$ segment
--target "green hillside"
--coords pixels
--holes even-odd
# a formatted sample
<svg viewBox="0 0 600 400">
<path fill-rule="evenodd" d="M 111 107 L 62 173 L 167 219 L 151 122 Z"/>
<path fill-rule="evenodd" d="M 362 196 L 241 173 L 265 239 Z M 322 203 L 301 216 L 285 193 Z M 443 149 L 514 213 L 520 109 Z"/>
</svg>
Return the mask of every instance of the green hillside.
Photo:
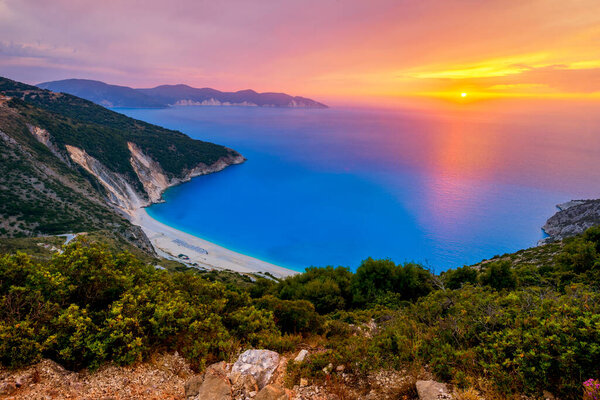
<svg viewBox="0 0 600 400">
<path fill-rule="evenodd" d="M 219 145 L 191 139 L 183 133 L 163 128 L 124 116 L 88 101 L 71 95 L 48 91 L 0 77 L 0 94 L 14 98 L 8 105 L 33 124 L 39 126 L 51 132 L 58 146 L 72 145 L 83 149 L 113 171 L 126 174 L 135 182 L 137 178 L 129 162 L 130 154 L 127 147 L 127 142 L 133 142 L 160 164 L 169 177 L 180 176 L 186 171 L 190 170 L 200 163 L 210 165 L 222 157 L 238 153 Z"/>
<path fill-rule="evenodd" d="M 10 367 L 25 366 L 47 357 L 71 368 L 96 367 L 104 363 L 130 364 L 147 359 L 158 351 L 178 351 L 200 370 L 212 362 L 234 358 L 244 347 L 269 348 L 283 353 L 309 347 L 314 352 L 305 363 L 289 362 L 286 377 L 289 386 L 304 378 L 327 385 L 336 384 L 339 372 L 328 370 L 327 365 L 345 365 L 343 373 L 361 380 L 373 371 L 398 370 L 415 377 L 430 373 L 436 379 L 453 384 L 459 393 L 478 393 L 486 398 L 540 398 L 545 391 L 564 399 L 582 398 L 583 381 L 600 376 L 600 227 L 596 227 L 574 238 L 436 275 L 417 264 L 395 264 L 388 260 L 365 260 L 354 273 L 343 267 L 312 268 L 302 274 L 279 281 L 266 280 L 219 283 L 194 270 L 158 270 L 128 253 L 114 254 L 107 247 L 84 240 L 68 246 L 63 254 L 44 259 L 21 254 L 0 257 L 0 364 Z M 414 389 L 407 388 L 404 398 L 411 398 Z"/>
</svg>

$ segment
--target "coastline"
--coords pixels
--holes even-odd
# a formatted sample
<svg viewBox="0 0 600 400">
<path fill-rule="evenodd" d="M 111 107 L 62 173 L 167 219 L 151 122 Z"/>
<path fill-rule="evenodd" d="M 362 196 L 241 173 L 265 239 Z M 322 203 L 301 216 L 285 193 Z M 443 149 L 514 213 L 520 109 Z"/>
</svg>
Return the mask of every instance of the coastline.
<svg viewBox="0 0 600 400">
<path fill-rule="evenodd" d="M 143 207 L 131 212 L 131 222 L 141 227 L 159 255 L 166 258 L 183 262 L 191 266 L 212 270 L 229 270 L 241 273 L 269 273 L 276 277 L 285 277 L 300 273 L 299 272 L 272 264 L 246 255 L 235 252 L 198 237 L 179 230 L 162 223 L 151 217 Z M 186 255 L 190 260 L 183 260 L 179 257 L 180 253 Z"/>
</svg>

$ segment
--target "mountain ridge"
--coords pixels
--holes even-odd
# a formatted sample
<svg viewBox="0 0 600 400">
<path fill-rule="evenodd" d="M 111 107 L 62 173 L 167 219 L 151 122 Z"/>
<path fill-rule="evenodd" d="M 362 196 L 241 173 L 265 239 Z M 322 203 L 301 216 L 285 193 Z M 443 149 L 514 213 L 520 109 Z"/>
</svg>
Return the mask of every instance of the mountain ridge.
<svg viewBox="0 0 600 400">
<path fill-rule="evenodd" d="M 114 85 L 95 80 L 79 79 L 67 79 L 63 80 L 38 83 L 37 87 L 44 89 L 71 94 L 88 100 L 106 107 L 149 108 L 162 108 L 173 106 L 195 105 L 200 106 L 249 106 L 287 108 L 329 108 L 325 104 L 300 96 L 292 96 L 284 93 L 268 92 L 260 93 L 250 89 L 246 89 L 233 92 L 226 92 L 211 88 L 195 88 L 186 84 L 162 85 L 151 88 L 133 88 L 125 86 Z"/>
</svg>

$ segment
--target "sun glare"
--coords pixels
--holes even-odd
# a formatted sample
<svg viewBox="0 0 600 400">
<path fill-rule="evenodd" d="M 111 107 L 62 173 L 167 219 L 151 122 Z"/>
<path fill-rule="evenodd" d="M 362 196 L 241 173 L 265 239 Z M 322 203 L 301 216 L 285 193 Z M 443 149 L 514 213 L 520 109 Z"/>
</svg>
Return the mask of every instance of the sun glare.
<svg viewBox="0 0 600 400">
<path fill-rule="evenodd" d="M 462 96 L 463 98 L 467 96 L 467 93 L 466 92 L 462 92 L 461 94 L 461 98 Z"/>
</svg>

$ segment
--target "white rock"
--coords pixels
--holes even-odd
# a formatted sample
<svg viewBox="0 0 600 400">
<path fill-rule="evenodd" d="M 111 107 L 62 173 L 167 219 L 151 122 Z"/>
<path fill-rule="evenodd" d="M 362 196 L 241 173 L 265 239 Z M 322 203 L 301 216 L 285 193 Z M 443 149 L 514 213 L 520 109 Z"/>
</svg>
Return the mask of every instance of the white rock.
<svg viewBox="0 0 600 400">
<path fill-rule="evenodd" d="M 296 362 L 303 362 L 308 354 L 308 351 L 304 349 L 300 351 L 294 360 Z"/>
<path fill-rule="evenodd" d="M 270 383 L 272 377 L 279 364 L 280 358 L 279 354 L 276 352 L 268 350 L 248 350 L 242 354 L 234 364 L 231 371 L 231 375 L 240 374 L 250 374 L 256 379 L 259 389 L 261 389 Z"/>
</svg>

